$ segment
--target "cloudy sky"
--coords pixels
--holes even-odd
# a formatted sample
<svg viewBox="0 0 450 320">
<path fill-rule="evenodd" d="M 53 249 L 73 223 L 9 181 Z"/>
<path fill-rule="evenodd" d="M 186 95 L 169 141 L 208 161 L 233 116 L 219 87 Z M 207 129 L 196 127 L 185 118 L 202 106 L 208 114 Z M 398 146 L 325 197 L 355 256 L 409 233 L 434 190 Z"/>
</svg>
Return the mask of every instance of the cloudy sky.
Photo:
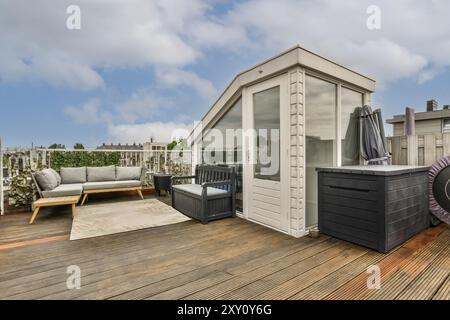
<svg viewBox="0 0 450 320">
<path fill-rule="evenodd" d="M 348 1 L 322 0 L 312 1 L 286 0 L 210 1 L 188 0 L 69 0 L 0 0 L 0 135 L 8 146 L 48 145 L 55 142 L 71 146 L 75 141 L 93 147 L 102 142 L 142 142 L 152 136 L 160 140 L 168 140 L 173 129 L 190 128 L 195 120 L 201 117 L 236 73 L 297 44 L 321 54 L 377 79 L 377 91 L 374 97 L 374 106 L 382 106 L 385 119 L 402 111 L 406 105 L 423 111 L 426 99 L 435 98 L 442 104 L 450 104 L 450 0 Z M 66 27 L 67 7 L 76 3 L 81 9 L 81 30 L 71 30 Z M 369 30 L 366 25 L 368 5 L 377 5 L 381 10 L 381 30 Z"/>
</svg>

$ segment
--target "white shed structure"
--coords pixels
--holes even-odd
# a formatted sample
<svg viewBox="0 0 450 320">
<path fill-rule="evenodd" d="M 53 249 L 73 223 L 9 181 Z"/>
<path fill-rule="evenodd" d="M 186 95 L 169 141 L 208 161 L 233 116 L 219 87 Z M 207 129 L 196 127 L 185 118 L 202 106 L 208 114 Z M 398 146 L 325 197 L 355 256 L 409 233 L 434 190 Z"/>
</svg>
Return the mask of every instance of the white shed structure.
<svg viewBox="0 0 450 320">
<path fill-rule="evenodd" d="M 357 164 L 360 159 L 349 153 L 348 144 L 356 143 L 357 139 L 349 135 L 352 131 L 348 130 L 351 114 L 355 108 L 370 103 L 375 86 L 374 80 L 303 48 L 296 46 L 237 75 L 202 119 L 190 136 L 193 150 L 193 163 L 224 163 L 237 166 L 239 172 L 238 213 L 241 217 L 297 237 L 305 235 L 308 229 L 317 225 L 317 176 L 314 168 L 320 166 L 337 166 Z"/>
</svg>

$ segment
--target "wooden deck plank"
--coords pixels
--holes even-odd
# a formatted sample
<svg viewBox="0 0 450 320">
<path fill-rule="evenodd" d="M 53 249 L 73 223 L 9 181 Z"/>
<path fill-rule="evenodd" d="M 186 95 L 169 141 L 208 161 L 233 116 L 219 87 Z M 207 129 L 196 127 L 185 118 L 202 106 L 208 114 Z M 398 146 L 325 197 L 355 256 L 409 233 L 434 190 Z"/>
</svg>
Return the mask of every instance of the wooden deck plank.
<svg viewBox="0 0 450 320">
<path fill-rule="evenodd" d="M 450 274 L 450 250 L 447 249 L 444 253 L 432 262 L 423 273 L 418 277 L 404 290 L 395 298 L 401 300 L 429 300 L 433 298 Z"/>
<path fill-rule="evenodd" d="M 0 250 L 3 250 L 15 248 L 22 247 L 39 244 L 52 242 L 56 241 L 69 240 L 69 235 L 60 235 L 58 236 L 54 236 L 36 239 L 22 241 L 5 244 L 0 245 Z"/>
<path fill-rule="evenodd" d="M 30 214 L 14 214 L 0 217 L 0 298 L 31 299 L 253 299 L 257 298 L 286 299 L 450 299 L 450 228 L 445 225 L 429 229 L 387 254 L 382 254 L 339 240 L 323 236 L 317 240 L 307 237 L 296 239 L 256 224 L 238 218 L 221 220 L 204 225 L 194 221 L 189 221 L 178 224 L 74 241 L 65 240 L 71 228 L 70 208 L 44 209 L 38 224 L 28 225 Z M 73 264 L 79 265 L 82 271 L 81 290 L 67 290 L 66 285 L 66 267 Z M 378 264 L 382 270 L 382 290 L 367 290 L 367 265 Z"/>
<path fill-rule="evenodd" d="M 102 241 L 98 241 L 98 238 L 86 239 L 68 242 L 54 244 L 50 248 L 46 246 L 38 246 L 31 248 L 21 248 L 24 250 L 13 250 L 8 253 L 2 252 L 5 261 L 10 261 L 0 267 L 0 271 L 4 276 L 11 268 L 14 272 L 27 271 L 48 264 L 52 265 L 59 261 L 73 260 L 77 257 L 92 254 L 115 253 L 112 251 L 119 250 L 125 251 L 132 248 L 149 248 L 148 241 L 151 241 L 151 247 L 163 247 L 169 249 L 192 244 L 187 243 L 187 239 L 199 242 L 204 241 L 215 234 L 213 229 L 205 227 L 200 227 L 196 222 L 188 221 L 174 227 L 168 226 L 137 231 L 127 234 L 118 234 L 102 237 Z M 240 228 L 241 224 L 234 222 L 230 220 L 221 222 L 219 228 L 215 231 L 224 232 Z M 194 232 L 202 233 L 205 239 L 200 239 L 198 236 L 191 238 Z M 17 265 L 16 259 L 21 259 L 21 264 Z M 177 237 L 171 236 L 176 231 Z M 0 276 L 0 282 L 4 277 Z M 167 242 L 170 237 L 170 243 Z"/>
<path fill-rule="evenodd" d="M 266 262 L 257 268 L 255 264 L 253 269 L 249 270 L 248 265 L 244 265 L 242 269 L 234 268 L 234 277 L 215 286 L 185 297 L 187 299 L 214 299 L 221 298 L 228 293 L 243 287 L 278 271 L 297 265 L 302 261 L 316 255 L 321 252 L 331 249 L 337 246 L 338 242 L 332 239 L 325 239 L 325 240 L 312 243 L 305 245 L 299 245 L 296 252 L 274 261 L 266 260 Z"/>
<path fill-rule="evenodd" d="M 70 233 L 71 221 L 72 221 L 70 208 L 60 207 L 61 210 L 54 210 L 54 208 L 42 208 L 39 215 L 40 221 L 32 225 L 27 225 L 31 216 L 31 213 L 16 213 L 9 215 L 0 216 L 0 245 L 10 244 L 16 242 L 28 241 L 48 237 L 64 235 L 68 235 Z"/>
<path fill-rule="evenodd" d="M 207 241 L 216 235 L 205 232 L 205 239 L 194 240 L 182 235 L 183 239 L 173 240 L 171 244 L 167 245 L 167 239 L 154 240 L 148 235 L 141 233 L 140 241 L 136 243 L 137 239 L 130 243 L 126 241 L 123 243 L 120 242 L 112 244 L 108 242 L 108 246 L 99 246 L 89 244 L 81 243 L 71 246 L 72 242 L 66 242 L 64 246 L 56 244 L 49 249 L 54 252 L 60 251 L 66 254 L 54 256 L 43 260 L 40 260 L 36 263 L 28 263 L 26 267 L 20 268 L 11 272 L 0 275 L 0 285 L 6 280 L 19 278 L 29 276 L 30 274 L 48 272 L 59 267 L 67 267 L 69 261 L 73 264 L 86 262 L 94 260 L 101 260 L 100 266 L 109 257 L 113 257 L 111 262 L 114 266 L 114 259 L 118 259 L 122 256 L 130 255 L 131 252 L 137 255 L 141 253 L 148 256 L 158 253 L 162 255 L 174 250 L 181 250 L 190 246 L 194 246 L 206 240 Z M 219 229 L 226 235 L 232 232 L 237 232 L 243 228 L 248 231 L 251 226 L 238 226 L 234 225 Z M 147 253 L 150 246 L 153 250 L 151 254 Z M 25 253 L 33 252 L 32 248 Z M 9 257 L 10 260 L 16 260 L 13 258 Z M 89 248 L 84 248 L 85 244 Z M 151 245 L 147 244 L 151 241 Z M 80 245 L 83 249 L 81 250 Z"/>
<path fill-rule="evenodd" d="M 23 293 L 38 298 L 42 293 L 47 294 L 56 293 L 52 290 L 61 290 L 66 291 L 65 282 L 67 278 L 66 270 L 67 266 L 72 264 L 79 265 L 83 273 L 83 290 L 77 290 L 76 293 L 80 294 L 89 287 L 87 285 L 90 281 L 95 282 L 105 278 L 112 281 L 115 276 L 124 276 L 123 270 L 125 267 L 130 279 L 133 271 L 144 269 L 151 263 L 157 268 L 171 262 L 169 261 L 183 260 L 187 252 L 195 253 L 195 249 L 198 243 L 196 242 L 183 241 L 184 246 L 172 248 L 172 250 L 167 250 L 167 246 L 163 244 L 156 250 L 152 253 L 149 253 L 149 248 L 144 248 L 141 253 L 123 251 L 123 256 L 114 254 L 109 256 L 109 260 L 105 256 L 101 259 L 90 254 L 85 257 L 87 264 L 79 260 L 73 260 L 65 261 L 64 265 L 58 268 L 49 270 L 49 272 L 43 272 L 27 274 L 22 277 L 0 282 L 0 290 L 9 294 L 21 290 L 30 290 Z M 252 233 L 262 231 L 258 228 L 254 229 L 254 225 L 249 224 L 229 229 L 206 240 L 210 244 L 204 249 L 213 248 L 217 251 L 220 243 L 227 244 L 226 239 L 231 242 L 245 234 L 251 237 Z M 31 291 L 35 292 L 37 296 L 32 295 Z M 258 239 L 263 235 L 259 232 Z M 45 290 L 39 290 L 45 286 Z M 189 258 L 194 259 L 191 254 Z M 17 296 L 19 299 L 22 295 Z"/>
<path fill-rule="evenodd" d="M 277 269 L 273 270 L 270 274 L 260 277 L 256 280 L 237 289 L 219 297 L 223 299 L 235 299 L 239 300 L 244 299 L 251 299 L 291 279 L 316 267 L 340 255 L 349 248 L 349 244 L 342 244 L 340 245 L 336 245 L 330 248 L 315 254 L 307 258 L 285 268 Z M 245 279 L 246 275 L 242 275 L 243 283 L 249 283 Z"/>
<path fill-rule="evenodd" d="M 450 276 L 448 276 L 439 289 L 433 297 L 432 299 L 435 300 L 446 300 L 446 301 L 450 300 Z"/>
<path fill-rule="evenodd" d="M 367 299 L 376 300 L 394 300 L 404 289 L 430 266 L 439 255 L 444 253 L 445 249 L 450 243 L 450 238 L 446 232 L 439 236 L 436 240 L 430 243 L 426 246 L 420 249 L 415 255 L 408 257 L 404 263 L 394 272 L 387 276 L 382 277 L 381 286 L 380 290 L 371 290 L 370 294 L 367 297 Z"/>
<path fill-rule="evenodd" d="M 419 250 L 426 245 L 434 241 L 447 227 L 442 225 L 438 227 L 429 229 L 412 238 L 399 248 L 386 255 L 378 264 L 378 265 L 382 271 L 382 280 L 397 270 L 408 261 L 407 259 L 414 255 Z M 372 290 L 367 288 L 367 274 L 363 272 L 325 298 L 325 299 L 338 300 L 347 300 L 366 299 Z"/>
<path fill-rule="evenodd" d="M 197 280 L 214 271 L 223 270 L 230 266 L 238 265 L 244 261 L 251 260 L 265 255 L 271 251 L 280 249 L 287 245 L 287 238 L 280 241 L 272 241 L 266 245 L 264 245 L 252 251 L 244 253 L 222 261 L 217 261 L 211 264 L 203 266 L 197 269 L 178 274 L 173 277 L 170 277 L 161 281 L 148 285 L 142 286 L 134 290 L 128 291 L 115 296 L 109 297 L 112 299 L 143 299 L 188 283 L 192 281 Z"/>
<path fill-rule="evenodd" d="M 360 274 L 366 271 L 368 266 L 378 263 L 384 256 L 384 254 L 374 251 L 370 251 L 334 272 L 297 293 L 292 299 L 305 300 L 319 300 L 324 298 Z"/>
<path fill-rule="evenodd" d="M 255 299 L 278 299 L 276 300 L 285 299 L 296 299 L 295 295 L 302 290 L 325 277 L 335 271 L 341 268 L 352 261 L 365 254 L 369 250 L 355 246 L 349 248 L 341 253 L 341 254 L 318 266 L 317 267 L 295 277 L 255 297 Z"/>
<path fill-rule="evenodd" d="M 233 276 L 225 272 L 221 271 L 216 271 L 201 278 L 191 282 L 163 292 L 152 296 L 147 299 L 154 300 L 168 300 L 179 299 L 196 292 L 204 288 L 207 288 L 231 278 Z"/>
<path fill-rule="evenodd" d="M 261 234 L 256 238 L 248 241 L 240 247 L 229 247 L 222 251 L 218 243 L 210 252 L 204 253 L 204 247 L 198 252 L 191 252 L 182 257 L 175 257 L 175 263 L 165 263 L 162 268 L 152 263 L 152 269 L 145 268 L 142 272 L 136 272 L 127 268 L 127 272 L 125 276 L 108 277 L 84 286 L 83 291 L 77 292 L 76 297 L 82 299 L 107 299 L 125 292 L 137 290 L 143 287 L 162 288 L 161 284 L 164 284 L 166 280 L 176 277 L 181 274 L 193 273 L 204 265 L 207 272 L 217 269 L 209 267 L 215 263 L 226 264 L 230 259 L 237 258 L 244 252 L 248 252 L 251 250 L 261 248 Z M 68 293 L 57 293 L 52 296 L 48 296 L 45 298 L 65 298 L 69 297 L 73 298 L 74 294 Z M 207 256 L 199 262 L 198 257 L 203 255 Z M 273 239 L 268 233 L 266 240 L 270 241 Z M 183 282 L 178 281 L 176 286 L 183 285 Z M 176 279 L 181 280 L 182 276 Z M 157 270 L 153 270 L 153 265 Z M 103 291 L 102 288 L 108 288 Z"/>
</svg>

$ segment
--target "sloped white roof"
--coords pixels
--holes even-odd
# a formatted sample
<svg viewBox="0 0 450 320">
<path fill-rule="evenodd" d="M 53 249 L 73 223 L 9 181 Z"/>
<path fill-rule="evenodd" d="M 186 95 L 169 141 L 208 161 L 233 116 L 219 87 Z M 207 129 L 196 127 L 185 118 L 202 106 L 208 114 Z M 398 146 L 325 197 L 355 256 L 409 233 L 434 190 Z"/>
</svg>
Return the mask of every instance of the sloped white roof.
<svg viewBox="0 0 450 320">
<path fill-rule="evenodd" d="M 361 88 L 368 92 L 373 92 L 375 89 L 375 80 L 368 77 L 310 51 L 303 48 L 298 45 L 276 56 L 262 62 L 236 75 L 230 83 L 202 119 L 201 124 L 203 128 L 207 127 L 210 122 L 214 120 L 228 101 L 241 91 L 243 87 L 259 82 L 286 71 L 288 69 L 298 65 L 306 68 L 344 81 Z M 197 133 L 195 129 L 191 132 L 190 138 L 196 138 Z"/>
</svg>

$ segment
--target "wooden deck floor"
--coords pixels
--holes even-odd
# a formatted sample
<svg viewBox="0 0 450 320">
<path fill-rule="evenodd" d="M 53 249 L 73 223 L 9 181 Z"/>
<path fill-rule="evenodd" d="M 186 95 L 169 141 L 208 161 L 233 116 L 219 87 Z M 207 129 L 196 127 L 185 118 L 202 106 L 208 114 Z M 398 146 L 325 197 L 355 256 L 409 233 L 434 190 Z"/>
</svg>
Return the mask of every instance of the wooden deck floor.
<svg viewBox="0 0 450 320">
<path fill-rule="evenodd" d="M 43 212 L 35 225 L 28 226 L 29 214 L 17 214 L 0 217 L 0 299 L 450 299 L 450 229 L 444 225 L 427 230 L 388 254 L 381 254 L 365 248 L 325 236 L 315 239 L 307 237 L 296 239 L 239 218 L 223 220 L 204 225 L 191 221 L 178 224 L 89 239 L 73 241 L 68 240 L 71 222 L 69 209 L 60 209 L 53 211 Z M 381 290 L 367 290 L 367 267 L 375 264 L 382 268 Z M 66 286 L 67 268 L 70 264 L 81 267 L 81 290 L 68 290 Z"/>
</svg>

